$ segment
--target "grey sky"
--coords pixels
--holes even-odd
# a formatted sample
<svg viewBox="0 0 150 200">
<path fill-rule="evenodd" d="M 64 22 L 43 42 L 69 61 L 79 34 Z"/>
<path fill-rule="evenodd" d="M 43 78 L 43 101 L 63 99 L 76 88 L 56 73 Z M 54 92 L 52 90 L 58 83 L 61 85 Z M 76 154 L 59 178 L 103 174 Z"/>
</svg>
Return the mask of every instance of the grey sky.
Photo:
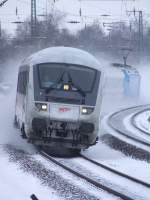
<svg viewBox="0 0 150 200">
<path fill-rule="evenodd" d="M 68 18 L 65 20 L 81 20 L 77 15 L 79 15 L 79 10 L 81 6 L 82 12 L 82 14 L 88 16 L 92 16 L 90 17 L 82 18 L 82 22 L 91 23 L 96 17 L 94 19 L 93 15 L 109 14 L 112 16 L 111 19 L 118 20 L 124 19 L 128 18 L 125 15 L 125 10 L 130 10 L 134 7 L 137 9 L 142 9 L 144 12 L 144 17 L 150 19 L 150 1 L 148 0 L 143 0 L 127 1 L 123 0 L 111 1 L 106 0 L 102 1 L 103 0 L 97 1 L 88 1 L 80 0 L 82 1 L 76 0 L 56 0 L 56 4 L 52 4 L 53 0 L 42 0 L 37 0 L 37 12 L 38 14 L 42 14 L 45 12 L 46 8 L 46 1 L 47 1 L 47 8 L 48 12 L 52 12 L 51 8 L 52 8 L 53 5 L 55 10 L 56 9 L 60 10 L 65 13 L 69 13 Z M 5 29 L 9 30 L 11 32 L 15 29 L 15 25 L 11 23 L 11 22 L 19 20 L 19 21 L 23 21 L 25 18 L 30 16 L 30 1 L 32 0 L 8 0 L 8 2 L 1 8 L 0 9 L 0 18 L 2 22 L 2 28 Z M 71 29 L 76 29 L 77 25 L 68 25 L 67 23 L 63 25 L 70 26 Z M 102 16 L 99 20 L 102 22 L 106 20 Z M 16 6 L 18 9 L 18 16 L 16 16 Z M 78 28 L 82 27 L 78 24 Z"/>
</svg>

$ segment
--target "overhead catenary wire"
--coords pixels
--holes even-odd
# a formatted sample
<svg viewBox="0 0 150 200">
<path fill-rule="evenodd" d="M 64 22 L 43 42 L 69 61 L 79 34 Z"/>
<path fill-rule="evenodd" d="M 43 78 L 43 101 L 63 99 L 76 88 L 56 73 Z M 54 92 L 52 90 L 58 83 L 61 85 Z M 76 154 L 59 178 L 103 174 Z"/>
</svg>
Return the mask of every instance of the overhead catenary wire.
<svg viewBox="0 0 150 200">
<path fill-rule="evenodd" d="M 65 16 L 76 17 L 80 17 L 82 22 L 86 23 L 88 19 L 91 19 L 91 22 L 93 19 L 93 23 L 95 19 L 101 20 L 101 22 L 99 21 L 101 23 L 106 19 L 108 21 L 114 21 L 118 20 L 119 16 L 118 18 L 119 15 L 115 14 L 111 15 L 111 17 L 107 17 L 107 19 L 99 14 L 100 15 L 93 14 L 89 14 L 83 13 L 83 11 L 85 4 L 83 3 L 88 2 L 103 2 L 101 1 L 109 2 L 109 0 L 105 1 L 106 0 L 78 0 L 76 1 L 80 1 L 80 9 L 78 13 L 73 13 L 66 11 L 61 11 L 59 12 L 67 15 Z M 53 5 L 53 11 L 54 9 L 54 5 L 55 7 L 57 6 L 57 2 L 60 2 L 58 1 L 50 0 L 46 0 L 46 4 L 42 4 L 42 1 L 37 1 L 38 4 L 36 6 L 38 10 L 36 11 L 38 12 L 42 10 L 43 12 L 39 14 L 47 15 L 51 11 L 47 9 L 51 9 Z M 21 17 L 25 16 L 25 14 L 20 13 L 19 3 L 20 4 L 24 3 L 30 6 L 30 1 L 32 0 L 17 0 L 18 2 L 18 4 L 16 8 L 16 15 L 18 18 Z M 122 0 L 122 4 L 123 2 L 125 6 L 127 5 L 127 1 L 133 1 L 134 3 L 134 0 Z M 102 12 L 109 12 L 105 9 L 102 9 L 101 7 L 97 9 L 101 10 L 99 11 Z M 113 0 L 117 2 L 119 0 Z M 56 11 L 58 11 L 56 7 L 55 10 Z M 13 17 L 13 14 L 9 14 L 7 15 L 12 15 Z M 6 15 L 4 14 L 0 14 L 1 15 Z M 82 6 L 81 4 L 82 1 Z M 93 5 L 95 8 L 94 4 Z M 51 3 L 51 6 L 50 5 Z M 53 12 L 52 13 L 53 15 Z M 37 15 L 38 17 L 38 14 Z"/>
</svg>

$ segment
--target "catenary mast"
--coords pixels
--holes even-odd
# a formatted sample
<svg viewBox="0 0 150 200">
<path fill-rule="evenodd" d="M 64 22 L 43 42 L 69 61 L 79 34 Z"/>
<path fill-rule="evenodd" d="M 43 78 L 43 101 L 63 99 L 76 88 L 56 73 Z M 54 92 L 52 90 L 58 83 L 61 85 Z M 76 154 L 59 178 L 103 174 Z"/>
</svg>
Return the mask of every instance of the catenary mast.
<svg viewBox="0 0 150 200">
<path fill-rule="evenodd" d="M 37 35 L 37 21 L 36 6 L 36 0 L 31 0 L 31 37 L 36 37 Z"/>
</svg>

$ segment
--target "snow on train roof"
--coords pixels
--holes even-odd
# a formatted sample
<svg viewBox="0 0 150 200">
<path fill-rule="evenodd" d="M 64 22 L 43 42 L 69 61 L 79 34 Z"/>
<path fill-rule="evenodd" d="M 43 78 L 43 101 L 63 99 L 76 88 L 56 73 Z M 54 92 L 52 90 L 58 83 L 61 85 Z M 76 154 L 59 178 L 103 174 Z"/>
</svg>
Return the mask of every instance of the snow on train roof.
<svg viewBox="0 0 150 200">
<path fill-rule="evenodd" d="M 75 64 L 80 65 L 96 68 L 96 69 L 100 70 L 101 68 L 99 61 L 93 56 L 87 52 L 76 48 L 66 47 L 51 47 L 42 50 L 32 55 L 26 59 L 25 58 L 24 63 L 28 63 L 35 64 L 52 62 L 59 63 Z"/>
</svg>

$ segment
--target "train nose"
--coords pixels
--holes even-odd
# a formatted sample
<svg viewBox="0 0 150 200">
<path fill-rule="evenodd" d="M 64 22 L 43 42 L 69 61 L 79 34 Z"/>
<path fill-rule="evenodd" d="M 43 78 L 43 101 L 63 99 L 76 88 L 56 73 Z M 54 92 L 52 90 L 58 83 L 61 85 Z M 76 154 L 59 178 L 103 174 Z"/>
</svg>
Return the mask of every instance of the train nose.
<svg viewBox="0 0 150 200">
<path fill-rule="evenodd" d="M 80 108 L 79 106 L 71 105 L 58 104 L 54 104 L 50 106 L 50 118 L 53 119 L 61 120 L 70 121 L 77 121 L 79 118 L 80 112 Z"/>
</svg>

